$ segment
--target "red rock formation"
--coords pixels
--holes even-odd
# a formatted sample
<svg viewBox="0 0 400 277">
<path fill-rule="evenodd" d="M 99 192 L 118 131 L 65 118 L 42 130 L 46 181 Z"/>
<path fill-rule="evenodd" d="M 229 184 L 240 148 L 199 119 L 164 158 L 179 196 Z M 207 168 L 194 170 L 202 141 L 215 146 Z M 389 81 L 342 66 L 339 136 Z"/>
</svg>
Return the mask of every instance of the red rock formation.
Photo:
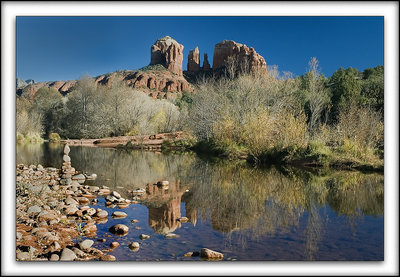
<svg viewBox="0 0 400 277">
<path fill-rule="evenodd" d="M 58 90 L 66 83 L 63 81 L 54 81 L 56 82 L 51 82 L 53 83 L 49 84 L 49 87 L 51 87 L 57 90 Z"/>
<path fill-rule="evenodd" d="M 187 82 L 182 73 L 183 51 L 183 46 L 170 37 L 166 36 L 157 40 L 155 44 L 151 47 L 151 61 L 150 65 L 160 64 L 168 70 L 161 70 L 158 68 L 153 68 L 144 70 L 132 71 L 121 71 L 103 75 L 94 78 L 96 83 L 103 85 L 108 85 L 114 81 L 120 81 L 129 86 L 141 89 L 150 96 L 156 98 L 175 98 L 177 93 L 185 91 L 193 91 L 193 87 Z M 20 95 L 23 93 L 33 99 L 34 96 L 40 87 L 48 87 L 53 88 L 65 95 L 73 90 L 77 81 L 66 81 L 44 82 L 31 84 L 22 88 L 17 88 L 17 94 Z M 198 47 L 193 53 L 194 61 L 197 61 L 197 68 L 200 69 Z"/>
<path fill-rule="evenodd" d="M 141 70 L 133 71 L 120 71 L 95 77 L 95 83 L 103 85 L 108 85 L 115 81 L 120 81 L 129 86 L 140 89 L 153 98 L 175 98 L 177 94 L 184 91 L 193 92 L 193 88 L 183 76 L 182 72 L 183 50 L 183 46 L 170 37 L 166 36 L 157 40 L 151 47 L 151 60 L 150 65 L 163 65 L 158 67 L 148 67 Z M 231 41 L 224 41 L 215 45 L 213 65 L 213 69 L 217 69 L 225 66 L 228 57 L 236 57 L 239 63 L 239 70 L 246 64 L 248 69 L 254 71 L 258 69 L 266 70 L 266 63 L 263 57 L 256 53 L 253 47 L 250 48 L 245 45 Z M 17 95 L 24 94 L 32 98 L 41 87 L 45 87 L 54 88 L 64 95 L 72 91 L 77 81 L 74 80 L 70 81 L 62 81 L 34 83 L 21 88 L 17 88 Z M 195 73 L 200 71 L 200 60 L 198 46 L 194 50 L 190 51 L 188 59 L 188 72 Z M 207 55 L 205 53 L 202 70 L 207 71 L 211 70 Z"/>
<path fill-rule="evenodd" d="M 231 40 L 225 40 L 215 45 L 213 60 L 213 69 L 217 69 L 225 66 L 227 61 L 228 57 L 233 57 L 237 58 L 239 69 L 243 67 L 248 67 L 249 71 L 263 70 L 267 71 L 265 59 L 255 51 L 253 47 L 250 48 L 243 44 L 237 43 Z"/>
<path fill-rule="evenodd" d="M 63 94 L 65 94 L 71 91 L 76 83 L 77 82 L 73 80 L 71 81 L 64 81 L 46 82 L 34 83 L 27 86 L 23 88 L 17 89 L 17 94 L 20 95 L 23 93 L 29 98 L 32 99 L 40 88 L 52 88 L 58 91 Z"/>
<path fill-rule="evenodd" d="M 70 81 L 58 81 L 50 83 L 46 83 L 48 87 L 53 88 L 57 90 L 61 93 L 65 94 L 71 91 L 73 87 L 76 83 L 76 81 L 74 80 Z"/>
<path fill-rule="evenodd" d="M 170 37 L 166 36 L 157 40 L 151 47 L 151 60 L 150 65 L 154 65 L 159 64 L 163 65 L 164 67 L 181 76 L 182 74 L 183 50 L 184 46 L 180 44 Z"/>
<path fill-rule="evenodd" d="M 17 89 L 17 94 L 19 95 L 24 94 L 25 97 L 32 100 L 39 89 L 43 87 L 48 87 L 45 82 L 38 82 L 40 83 L 35 83 L 28 85 L 27 86 L 23 88 Z"/>
<path fill-rule="evenodd" d="M 203 71 L 209 71 L 211 69 L 210 66 L 208 59 L 208 57 L 206 53 L 204 53 L 203 68 L 202 66 Z"/>
<path fill-rule="evenodd" d="M 186 91 L 193 92 L 193 88 L 186 80 L 183 76 L 178 76 L 166 70 L 151 70 L 149 71 L 123 71 L 102 75 L 94 78 L 95 83 L 108 86 L 113 82 L 123 82 L 128 86 L 140 89 L 148 95 L 154 98 L 176 98 L 177 94 Z M 64 95 L 72 91 L 77 81 L 73 80 L 71 81 L 41 82 L 29 85 L 23 88 L 17 89 L 18 96 L 23 93 L 31 99 L 32 99 L 38 90 L 43 87 L 54 88 Z"/>
<path fill-rule="evenodd" d="M 194 89 L 186 80 L 183 76 L 178 76 L 166 70 L 154 70 L 150 71 L 125 71 L 117 73 L 117 72 L 112 73 L 105 76 L 96 77 L 96 82 L 105 85 L 110 85 L 115 80 L 124 82 L 128 86 L 134 87 L 142 90 L 150 96 L 154 98 L 175 98 L 177 94 L 186 91 L 192 92 Z"/>
<path fill-rule="evenodd" d="M 188 57 L 188 59 L 187 70 L 190 72 L 198 72 L 200 69 L 200 65 L 199 50 L 197 46 L 194 50 L 190 50 Z"/>
</svg>

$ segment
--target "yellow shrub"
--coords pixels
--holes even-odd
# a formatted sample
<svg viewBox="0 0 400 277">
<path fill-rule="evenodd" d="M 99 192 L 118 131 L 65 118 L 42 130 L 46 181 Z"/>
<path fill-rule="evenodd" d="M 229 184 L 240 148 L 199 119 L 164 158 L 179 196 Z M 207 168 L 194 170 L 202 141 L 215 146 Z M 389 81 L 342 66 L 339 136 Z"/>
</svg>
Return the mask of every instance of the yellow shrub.
<svg viewBox="0 0 400 277">
<path fill-rule="evenodd" d="M 17 143 L 20 143 L 24 141 L 24 135 L 18 132 L 17 131 L 17 136 L 16 137 Z"/>
<path fill-rule="evenodd" d="M 279 150 L 288 149 L 295 151 L 306 146 L 306 138 L 307 130 L 306 117 L 302 114 L 296 117 L 291 112 L 285 111 L 272 115 L 266 109 L 262 109 L 253 117 L 248 117 L 244 126 L 243 135 L 243 140 L 248 147 L 252 155 L 258 156 L 273 149 Z"/>
<path fill-rule="evenodd" d="M 140 134 L 140 127 L 137 125 L 136 125 L 128 131 L 125 135 L 128 136 L 135 136 Z"/>
<path fill-rule="evenodd" d="M 150 121 L 154 127 L 154 131 L 157 133 L 161 132 L 164 128 L 166 123 L 166 116 L 165 112 L 161 109 L 150 119 Z"/>
<path fill-rule="evenodd" d="M 213 127 L 213 129 L 214 139 L 216 143 L 224 145 L 234 143 L 238 141 L 235 141 L 235 132 L 236 134 L 235 127 L 238 127 L 237 126 L 231 118 L 227 117 L 226 117 L 220 121 L 214 122 Z"/>
</svg>

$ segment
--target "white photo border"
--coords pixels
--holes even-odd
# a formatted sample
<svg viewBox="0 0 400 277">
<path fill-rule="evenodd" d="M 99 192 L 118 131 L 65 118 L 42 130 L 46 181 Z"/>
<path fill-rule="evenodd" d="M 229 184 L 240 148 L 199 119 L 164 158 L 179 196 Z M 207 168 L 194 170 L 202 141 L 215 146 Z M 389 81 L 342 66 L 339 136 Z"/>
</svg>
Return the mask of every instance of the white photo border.
<svg viewBox="0 0 400 277">
<path fill-rule="evenodd" d="M 13 2 L 1 1 L 1 38 L 2 43 L 1 52 L 2 69 L 1 96 L 2 133 L 1 142 L 1 211 L 1 275 L 38 275 L 42 276 L 59 275 L 268 275 L 399 275 L 399 243 L 398 239 L 399 197 L 398 159 L 399 155 L 398 119 L 399 69 L 399 29 L 399 5 L 398 1 L 366 2 L 213 2 L 32 2 Z M 16 262 L 15 257 L 15 93 L 16 67 L 16 16 L 36 16 L 50 16 L 260 16 L 384 16 L 385 39 L 384 43 L 385 91 L 385 163 L 384 262 L 228 262 L 214 263 L 192 262 L 158 262 L 154 263 L 126 262 L 94 262 L 70 263 Z"/>
</svg>

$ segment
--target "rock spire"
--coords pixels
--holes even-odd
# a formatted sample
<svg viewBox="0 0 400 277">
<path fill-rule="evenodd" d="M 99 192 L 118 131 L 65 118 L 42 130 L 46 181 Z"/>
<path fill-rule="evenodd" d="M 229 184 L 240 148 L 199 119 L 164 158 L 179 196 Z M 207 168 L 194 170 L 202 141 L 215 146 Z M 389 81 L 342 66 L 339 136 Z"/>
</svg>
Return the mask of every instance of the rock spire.
<svg viewBox="0 0 400 277">
<path fill-rule="evenodd" d="M 182 74 L 183 50 L 184 46 L 180 44 L 172 38 L 168 36 L 158 39 L 151 47 L 151 60 L 150 65 L 160 64 L 174 73 L 182 77 Z"/>
</svg>

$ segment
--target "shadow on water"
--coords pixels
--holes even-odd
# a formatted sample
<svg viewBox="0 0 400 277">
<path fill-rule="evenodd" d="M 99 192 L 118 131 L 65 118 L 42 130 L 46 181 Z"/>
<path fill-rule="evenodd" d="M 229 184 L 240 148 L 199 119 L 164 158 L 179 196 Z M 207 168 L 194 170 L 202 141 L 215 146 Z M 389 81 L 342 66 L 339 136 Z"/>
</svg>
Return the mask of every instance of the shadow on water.
<svg viewBox="0 0 400 277">
<path fill-rule="evenodd" d="M 123 188 L 126 196 L 130 196 L 128 191 L 139 187 L 147 190 L 140 203 L 148 208 L 147 226 L 157 234 L 163 235 L 174 232 L 186 232 L 186 239 L 200 242 L 204 240 L 243 260 L 383 260 L 383 238 L 384 184 L 382 174 L 341 171 L 318 171 L 312 172 L 297 168 L 255 168 L 241 162 L 220 161 L 201 159 L 192 153 L 174 154 L 167 155 L 135 150 L 131 151 L 97 148 L 71 147 L 71 158 L 73 166 L 80 171 L 98 174 L 97 184 Z M 43 144 L 38 146 L 25 145 L 17 147 L 17 163 L 40 163 L 45 166 L 61 167 L 62 145 Z M 192 226 L 184 229 L 178 219 L 185 214 Z M 169 180 L 168 189 L 153 185 L 159 180 Z"/>
</svg>

